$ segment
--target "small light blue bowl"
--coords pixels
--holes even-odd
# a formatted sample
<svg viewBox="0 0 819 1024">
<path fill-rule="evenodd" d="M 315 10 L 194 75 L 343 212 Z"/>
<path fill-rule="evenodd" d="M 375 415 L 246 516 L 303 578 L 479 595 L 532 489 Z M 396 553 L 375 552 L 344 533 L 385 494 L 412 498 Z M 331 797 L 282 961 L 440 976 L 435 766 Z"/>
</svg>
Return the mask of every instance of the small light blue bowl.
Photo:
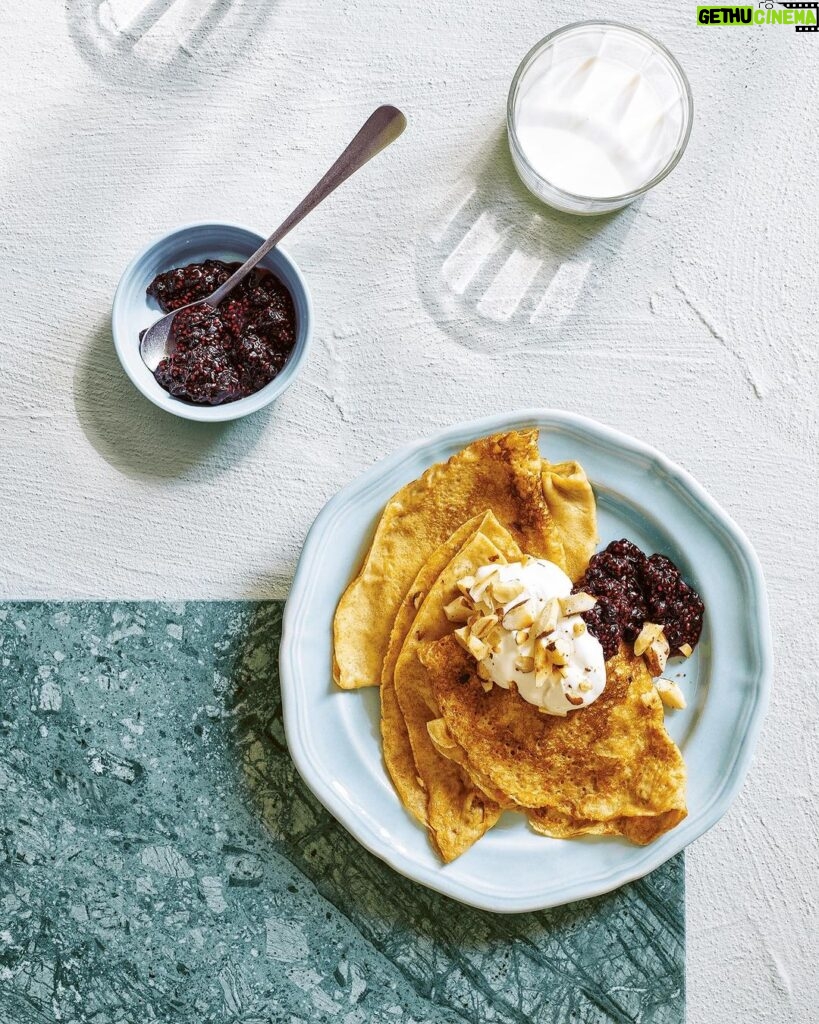
<svg viewBox="0 0 819 1024">
<path fill-rule="evenodd" d="M 115 349 L 125 372 L 138 390 L 158 407 L 179 417 L 204 422 L 221 422 L 241 418 L 266 406 L 278 398 L 297 376 L 306 357 L 311 340 L 313 315 L 309 289 L 296 263 L 282 248 L 276 247 L 259 264 L 275 273 L 287 287 L 294 301 L 297 321 L 296 341 L 287 363 L 277 377 L 254 394 L 223 405 L 210 406 L 187 403 L 172 396 L 159 385 L 139 355 L 139 334 L 162 315 L 157 303 L 146 295 L 146 289 L 156 275 L 176 267 L 209 259 L 244 262 L 265 240 L 262 236 L 244 226 L 214 222 L 199 222 L 177 228 L 154 240 L 138 253 L 123 273 L 115 294 L 112 309 L 112 330 Z"/>
</svg>

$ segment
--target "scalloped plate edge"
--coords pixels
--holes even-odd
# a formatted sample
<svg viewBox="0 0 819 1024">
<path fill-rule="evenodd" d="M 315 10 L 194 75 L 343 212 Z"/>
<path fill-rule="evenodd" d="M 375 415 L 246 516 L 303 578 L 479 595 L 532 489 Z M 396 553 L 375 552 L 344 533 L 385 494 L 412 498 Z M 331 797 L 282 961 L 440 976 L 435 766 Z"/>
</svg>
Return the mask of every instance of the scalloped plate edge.
<svg viewBox="0 0 819 1024">
<path fill-rule="evenodd" d="M 448 428 L 429 438 L 407 445 L 376 463 L 327 501 L 308 532 L 283 615 L 280 666 L 285 733 L 296 768 L 315 798 L 368 850 L 403 875 L 466 904 L 498 913 L 526 912 L 552 907 L 602 894 L 647 875 L 714 826 L 730 807 L 746 776 L 767 709 L 772 671 L 772 646 L 766 590 L 760 562 L 743 532 L 689 473 L 649 445 L 588 418 L 558 410 L 536 408 L 492 416 Z M 628 869 L 611 870 L 555 892 L 530 892 L 499 899 L 450 877 L 444 868 L 433 871 L 385 842 L 329 785 L 322 772 L 308 726 L 309 705 L 300 697 L 298 657 L 304 605 L 311 592 L 311 575 L 317 554 L 330 538 L 330 527 L 348 510 L 350 505 L 392 476 L 399 476 L 402 467 L 428 451 L 434 464 L 433 452 L 443 447 L 463 446 L 484 435 L 529 427 L 556 429 L 658 470 L 710 527 L 724 538 L 742 572 L 744 589 L 751 599 L 747 613 L 754 617 L 757 641 L 754 701 L 746 710 L 743 739 L 729 773 L 708 804 L 665 836 L 662 844 L 642 848 Z"/>
</svg>

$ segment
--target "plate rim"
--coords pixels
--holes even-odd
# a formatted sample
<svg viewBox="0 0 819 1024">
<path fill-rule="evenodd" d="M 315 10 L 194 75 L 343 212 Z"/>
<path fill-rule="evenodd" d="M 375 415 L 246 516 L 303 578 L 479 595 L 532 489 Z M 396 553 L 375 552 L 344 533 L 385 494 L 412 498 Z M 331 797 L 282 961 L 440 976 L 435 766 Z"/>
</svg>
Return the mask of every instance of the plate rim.
<svg viewBox="0 0 819 1024">
<path fill-rule="evenodd" d="M 712 828 L 724 816 L 740 790 L 749 769 L 769 703 L 773 665 L 773 649 L 767 593 L 760 561 L 744 532 L 687 470 L 672 461 L 653 446 L 586 416 L 553 408 L 533 407 L 462 422 L 396 449 L 356 476 L 326 502 L 307 533 L 283 613 L 279 665 L 285 733 L 289 750 L 300 776 L 316 798 L 362 846 L 405 877 L 467 905 L 497 913 L 521 913 L 550 908 L 608 893 L 653 871 Z M 626 868 L 610 869 L 601 876 L 567 886 L 556 896 L 547 893 L 499 896 L 483 893 L 448 874 L 444 865 L 434 871 L 381 840 L 333 790 L 310 758 L 311 741 L 305 729 L 307 704 L 299 699 L 297 623 L 313 566 L 312 549 L 353 495 L 366 493 L 373 484 L 424 452 L 455 443 L 463 445 L 486 435 L 529 426 L 578 433 L 615 451 L 625 452 L 658 468 L 687 495 L 710 529 L 729 543 L 750 597 L 747 614 L 754 622 L 757 641 L 755 673 L 749 678 L 754 687 L 744 734 L 730 770 L 711 800 L 695 818 L 689 817 L 667 835 L 673 838 L 669 845 L 636 848 L 643 852 Z"/>
</svg>

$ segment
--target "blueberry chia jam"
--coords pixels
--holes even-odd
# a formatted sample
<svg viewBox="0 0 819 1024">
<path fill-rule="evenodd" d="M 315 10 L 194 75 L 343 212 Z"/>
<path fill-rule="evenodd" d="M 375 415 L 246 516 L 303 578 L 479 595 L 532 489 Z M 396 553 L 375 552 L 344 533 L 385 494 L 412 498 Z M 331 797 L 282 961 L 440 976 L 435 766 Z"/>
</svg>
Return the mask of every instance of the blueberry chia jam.
<svg viewBox="0 0 819 1024">
<path fill-rule="evenodd" d="M 607 548 L 592 557 L 584 575 L 575 586 L 575 592 L 584 591 L 598 598 L 595 608 L 582 614 L 589 630 L 600 641 L 607 659 L 616 654 L 621 640 L 633 643 L 646 621 L 661 625 L 673 654 L 686 643 L 693 649 L 699 640 L 702 627 L 704 607 L 699 595 L 682 579 L 679 569 L 668 557 L 658 554 L 647 556 L 634 544 L 625 539 L 610 543 Z"/>
<path fill-rule="evenodd" d="M 292 298 L 285 286 L 271 271 L 256 267 L 217 308 L 206 305 L 182 312 L 174 319 L 171 340 L 177 345 L 172 354 L 160 362 L 154 373 L 156 381 L 174 397 L 191 403 L 213 405 L 231 402 L 257 392 L 281 372 L 294 346 L 296 337 L 296 314 Z M 206 260 L 159 274 L 148 287 L 147 294 L 155 299 L 165 314 L 207 296 L 227 280 L 241 264 Z"/>
</svg>

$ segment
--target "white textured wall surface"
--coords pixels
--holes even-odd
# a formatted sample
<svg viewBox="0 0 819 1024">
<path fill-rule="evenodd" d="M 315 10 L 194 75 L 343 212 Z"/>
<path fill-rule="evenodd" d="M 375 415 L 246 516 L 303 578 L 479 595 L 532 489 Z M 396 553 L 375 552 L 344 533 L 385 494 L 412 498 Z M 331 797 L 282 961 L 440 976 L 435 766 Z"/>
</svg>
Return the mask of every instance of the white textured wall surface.
<svg viewBox="0 0 819 1024">
<path fill-rule="evenodd" d="M 743 793 L 722 823 L 690 850 L 688 859 L 689 1017 L 691 1024 L 814 1022 L 819 1004 L 817 905 L 818 690 L 813 656 L 817 630 L 817 329 L 819 36 L 781 28 L 699 28 L 692 3 L 487 3 L 289 0 L 182 0 L 153 28 L 130 23 L 136 0 L 102 3 L 106 31 L 93 31 L 99 0 L 34 0 L 0 7 L 0 273 L 4 294 L 0 370 L 0 470 L 3 482 L 1 597 L 283 597 L 310 522 L 334 491 L 394 447 L 462 419 L 528 405 L 553 405 L 588 414 L 655 444 L 693 473 L 751 536 L 768 576 L 779 669 L 766 731 Z M 270 230 L 323 170 L 376 103 L 400 104 L 411 124 L 402 140 L 300 227 L 288 244 L 310 281 L 316 310 L 315 343 L 302 376 L 274 408 L 247 421 L 209 429 L 161 414 L 134 391 L 115 362 L 109 330 L 110 303 L 120 272 L 138 247 L 173 224 L 218 217 Z M 534 41 L 563 22 L 610 15 L 653 31 L 671 47 L 690 74 L 697 115 L 689 150 L 672 177 L 639 205 L 607 220 L 572 220 L 551 214 L 528 197 L 513 174 L 503 138 L 506 91 L 517 62 Z M 488 287 L 511 255 L 513 269 L 500 296 Z"/>
</svg>

